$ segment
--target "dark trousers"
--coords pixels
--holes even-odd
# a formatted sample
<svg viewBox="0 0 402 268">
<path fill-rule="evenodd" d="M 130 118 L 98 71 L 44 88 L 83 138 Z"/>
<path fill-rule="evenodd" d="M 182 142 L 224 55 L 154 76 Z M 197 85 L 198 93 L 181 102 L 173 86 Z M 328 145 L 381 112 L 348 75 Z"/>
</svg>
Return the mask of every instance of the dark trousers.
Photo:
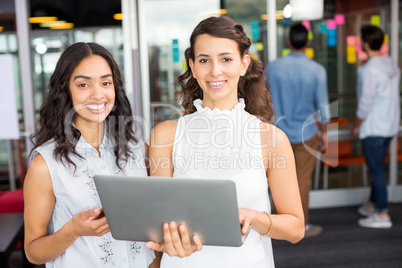
<svg viewBox="0 0 402 268">
<path fill-rule="evenodd" d="M 384 171 L 385 165 L 384 161 L 389 147 L 390 142 L 392 138 L 388 137 L 368 137 L 361 140 L 362 144 L 363 153 L 365 157 L 372 183 L 371 186 L 371 192 L 369 202 L 376 206 L 378 212 L 387 213 L 388 209 L 387 185 Z"/>
</svg>

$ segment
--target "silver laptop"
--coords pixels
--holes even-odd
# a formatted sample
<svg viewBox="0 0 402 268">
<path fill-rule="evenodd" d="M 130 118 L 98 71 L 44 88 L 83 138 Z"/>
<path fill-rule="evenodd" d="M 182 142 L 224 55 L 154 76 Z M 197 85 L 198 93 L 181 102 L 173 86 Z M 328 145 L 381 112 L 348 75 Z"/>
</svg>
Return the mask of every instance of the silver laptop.
<svg viewBox="0 0 402 268">
<path fill-rule="evenodd" d="M 132 177 L 112 175 L 95 175 L 94 179 L 107 220 L 113 237 L 119 240 L 163 242 L 163 223 L 174 221 L 179 224 L 184 223 L 188 229 L 191 238 L 195 232 L 200 238 L 204 245 L 227 246 L 241 246 L 249 233 L 242 235 L 239 218 L 235 183 L 229 180 L 215 179 L 188 179 L 165 177 Z"/>
</svg>

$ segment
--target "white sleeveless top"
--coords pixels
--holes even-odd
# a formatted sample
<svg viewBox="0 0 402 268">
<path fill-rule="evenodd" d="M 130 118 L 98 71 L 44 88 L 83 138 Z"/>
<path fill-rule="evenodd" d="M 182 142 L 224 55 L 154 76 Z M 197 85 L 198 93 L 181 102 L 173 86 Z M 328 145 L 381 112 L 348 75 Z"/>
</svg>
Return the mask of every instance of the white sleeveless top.
<svg viewBox="0 0 402 268">
<path fill-rule="evenodd" d="M 36 152 L 41 154 L 47 164 L 51 177 L 54 195 L 56 200 L 55 205 L 48 228 L 49 234 L 56 232 L 77 213 L 102 206 L 92 177 L 97 174 L 108 175 L 114 174 L 136 176 L 148 176 L 144 162 L 145 148 L 141 140 L 135 145 L 130 146 L 135 157 L 129 159 L 122 172 L 116 165 L 113 148 L 106 134 L 99 150 L 101 155 L 81 137 L 77 144 L 76 149 L 83 159 L 70 155 L 77 167 L 75 171 L 72 165 L 66 166 L 55 160 L 53 153 L 57 143 L 52 140 L 37 148 Z M 87 268 L 110 267 L 134 267 L 147 268 L 155 257 L 154 252 L 148 249 L 143 242 L 136 242 L 120 241 L 113 239 L 110 232 L 100 237 L 94 236 L 84 236 L 77 238 L 71 246 L 57 258 L 47 263 L 45 267 L 83 267 Z"/>
<path fill-rule="evenodd" d="M 246 208 L 270 213 L 271 209 L 269 200 L 267 179 L 263 161 L 261 145 L 259 119 L 245 111 L 244 99 L 240 99 L 232 110 L 221 110 L 202 107 L 202 100 L 198 99 L 193 102 L 197 110 L 195 113 L 183 116 L 178 121 L 173 148 L 172 157 L 174 168 L 173 177 L 208 178 L 226 178 L 235 182 L 236 186 L 238 204 L 239 208 Z M 202 250 L 182 259 L 163 254 L 161 268 L 206 268 L 222 267 L 243 268 L 274 267 L 271 239 L 267 237 L 261 237 L 258 232 L 252 229 L 249 235 L 241 247 L 229 247 L 203 246 Z"/>
</svg>

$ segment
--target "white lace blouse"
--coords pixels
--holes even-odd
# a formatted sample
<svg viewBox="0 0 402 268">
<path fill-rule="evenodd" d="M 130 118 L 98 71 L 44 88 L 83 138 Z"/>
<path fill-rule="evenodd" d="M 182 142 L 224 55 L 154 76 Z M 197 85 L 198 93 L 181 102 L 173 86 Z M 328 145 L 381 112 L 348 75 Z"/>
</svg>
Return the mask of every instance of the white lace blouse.
<svg viewBox="0 0 402 268">
<path fill-rule="evenodd" d="M 77 152 L 84 158 L 83 159 L 70 155 L 77 167 L 75 171 L 73 165 L 65 165 L 55 160 L 53 153 L 56 145 L 54 141 L 50 141 L 36 149 L 36 152 L 41 154 L 45 160 L 50 172 L 56 203 L 48 228 L 50 234 L 57 231 L 77 213 L 94 208 L 101 208 L 102 206 L 92 177 L 97 174 L 115 174 L 135 176 L 148 176 L 144 162 L 145 150 L 142 141 L 131 147 L 135 157 L 129 159 L 123 170 L 117 168 L 113 148 L 106 134 L 99 150 L 101 155 L 81 137 L 76 147 Z M 145 243 L 139 242 L 120 241 L 113 239 L 110 232 L 100 237 L 94 236 L 86 236 L 80 237 L 62 254 L 51 262 L 47 263 L 45 267 L 97 267 L 139 267 L 143 268 L 148 267 L 155 257 L 154 252 L 145 247 Z"/>
</svg>

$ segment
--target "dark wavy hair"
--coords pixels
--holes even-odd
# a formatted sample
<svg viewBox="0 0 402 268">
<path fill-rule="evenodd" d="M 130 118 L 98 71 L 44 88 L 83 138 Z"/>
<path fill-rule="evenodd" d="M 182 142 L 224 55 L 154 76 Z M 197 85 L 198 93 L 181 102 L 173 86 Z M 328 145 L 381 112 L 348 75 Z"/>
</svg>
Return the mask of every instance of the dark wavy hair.
<svg viewBox="0 0 402 268">
<path fill-rule="evenodd" d="M 203 99 L 203 92 L 197 81 L 193 76 L 189 62 L 190 59 L 195 60 L 194 48 L 197 37 L 203 34 L 207 34 L 216 37 L 230 39 L 236 42 L 241 56 L 242 57 L 248 54 L 251 42 L 244 32 L 243 27 L 231 18 L 227 16 L 221 16 L 219 17 L 210 17 L 200 22 L 195 28 L 190 38 L 190 47 L 186 49 L 185 54 L 187 69 L 183 74 L 178 77 L 178 82 L 181 88 L 177 94 L 182 100 L 182 105 L 184 109 L 184 114 L 190 114 L 196 111 L 193 101 L 196 99 Z M 251 57 L 251 62 L 244 76 L 241 75 L 238 86 L 238 97 L 245 99 L 246 111 L 262 119 L 263 121 L 273 123 L 273 110 L 272 106 L 264 69 L 264 63 Z"/>
<path fill-rule="evenodd" d="M 72 99 L 69 87 L 70 78 L 74 70 L 84 59 L 93 55 L 97 55 L 105 59 L 111 69 L 112 73 L 115 92 L 115 105 L 105 121 L 108 126 L 108 132 L 110 141 L 113 146 L 116 159 L 116 165 L 121 169 L 123 168 L 119 160 L 126 162 L 132 153 L 129 146 L 129 142 L 138 142 L 133 130 L 132 111 L 123 86 L 123 81 L 119 67 L 107 49 L 95 43 L 86 43 L 80 42 L 72 45 L 65 50 L 58 61 L 54 72 L 50 80 L 47 95 L 40 109 L 40 115 L 38 119 L 39 127 L 39 131 L 31 137 L 34 144 L 31 154 L 37 148 L 52 139 L 57 143 L 54 153 L 55 159 L 66 165 L 65 161 L 70 164 L 76 167 L 75 163 L 71 160 L 71 154 L 76 156 L 82 159 L 83 157 L 76 151 L 76 146 L 81 135 L 80 131 L 72 125 L 76 113 L 73 107 Z M 124 120 L 124 130 L 119 132 L 119 124 Z"/>
</svg>

